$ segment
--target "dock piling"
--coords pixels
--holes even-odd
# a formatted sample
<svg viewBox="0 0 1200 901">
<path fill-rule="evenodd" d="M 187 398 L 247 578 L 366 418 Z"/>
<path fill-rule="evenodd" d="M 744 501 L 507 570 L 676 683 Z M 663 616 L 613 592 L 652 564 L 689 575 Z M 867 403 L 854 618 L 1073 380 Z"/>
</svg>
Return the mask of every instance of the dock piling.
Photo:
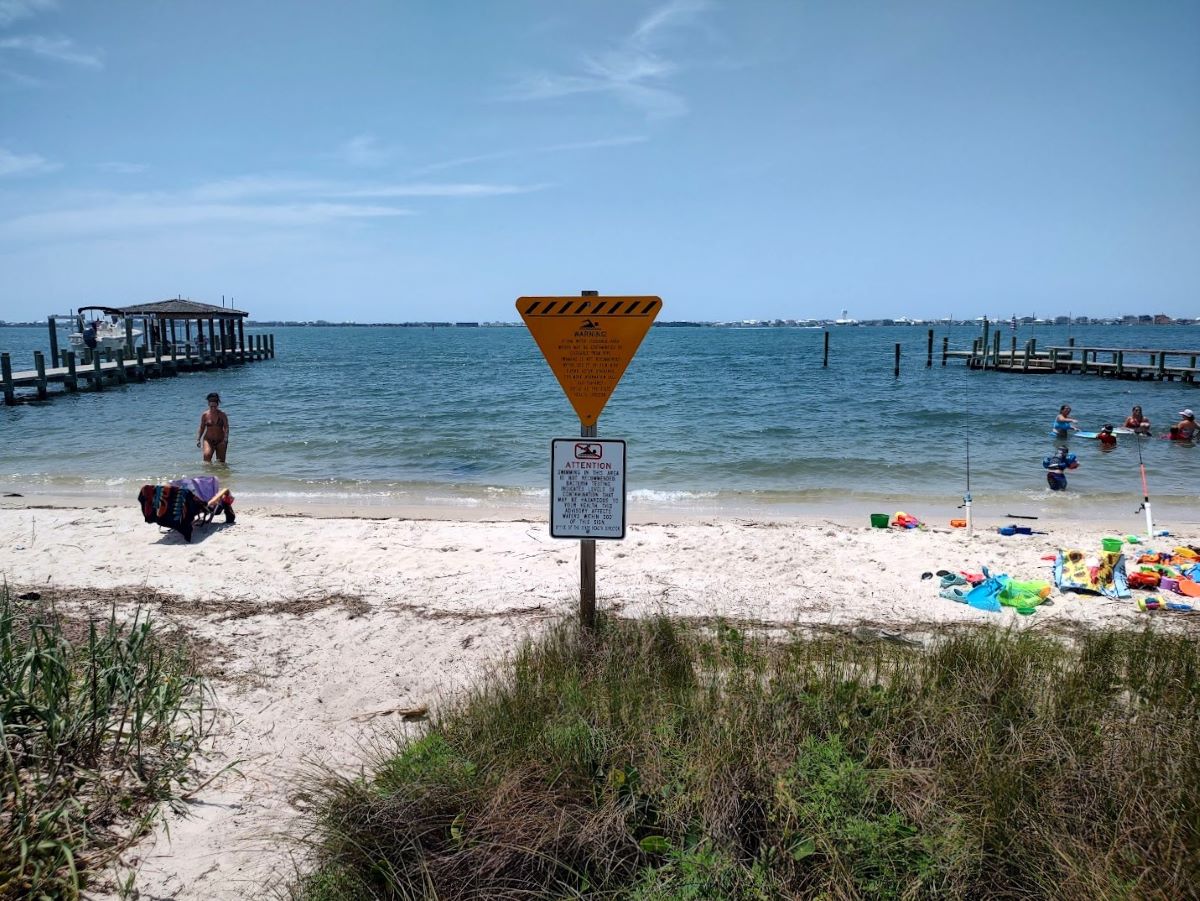
<svg viewBox="0 0 1200 901">
<path fill-rule="evenodd" d="M 899 377 L 900 373 L 901 343 L 896 343 L 895 348 L 894 377 Z"/>
<path fill-rule="evenodd" d="M 943 336 L 942 349 L 942 357 L 941 364 L 944 368 L 947 364 L 948 354 L 949 353 L 948 346 L 949 339 L 948 336 Z"/>
<path fill-rule="evenodd" d="M 34 360 L 37 376 L 36 387 L 38 400 L 46 400 L 48 395 L 47 388 L 45 360 L 44 355 L 39 349 L 34 352 Z"/>
<path fill-rule="evenodd" d="M 2 352 L 0 355 L 0 376 L 3 380 L 3 392 L 5 404 L 11 406 L 16 403 L 10 356 L 9 352 Z"/>
<path fill-rule="evenodd" d="M 74 392 L 78 391 L 78 378 L 76 370 L 76 357 L 74 351 L 64 351 L 63 354 L 65 364 L 67 369 L 67 373 L 64 379 L 64 389 L 69 392 Z"/>
<path fill-rule="evenodd" d="M 934 330 L 930 328 L 927 332 L 927 355 L 926 368 L 931 368 L 933 359 L 934 335 Z"/>
<path fill-rule="evenodd" d="M 823 336 L 824 351 L 823 358 L 823 368 L 827 368 L 829 360 L 830 336 L 828 329 L 825 329 Z"/>
<path fill-rule="evenodd" d="M 48 318 L 50 359 L 52 367 L 57 366 L 59 358 L 59 351 L 57 329 L 56 319 L 54 315 L 50 315 Z"/>
<path fill-rule="evenodd" d="M 101 356 L 98 352 L 93 351 L 91 355 L 93 374 L 93 386 L 95 391 L 103 391 L 103 386 L 102 361 Z"/>
</svg>

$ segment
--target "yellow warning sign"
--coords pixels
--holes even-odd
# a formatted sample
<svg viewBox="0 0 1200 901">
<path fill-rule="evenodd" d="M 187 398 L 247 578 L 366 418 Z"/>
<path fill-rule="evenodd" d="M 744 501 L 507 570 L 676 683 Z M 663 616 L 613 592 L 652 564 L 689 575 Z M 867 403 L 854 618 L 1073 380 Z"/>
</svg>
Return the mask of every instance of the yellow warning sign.
<svg viewBox="0 0 1200 901">
<path fill-rule="evenodd" d="M 593 426 L 663 305 L 660 297 L 522 297 L 517 300 L 517 309 L 562 387 L 583 425 Z"/>
</svg>

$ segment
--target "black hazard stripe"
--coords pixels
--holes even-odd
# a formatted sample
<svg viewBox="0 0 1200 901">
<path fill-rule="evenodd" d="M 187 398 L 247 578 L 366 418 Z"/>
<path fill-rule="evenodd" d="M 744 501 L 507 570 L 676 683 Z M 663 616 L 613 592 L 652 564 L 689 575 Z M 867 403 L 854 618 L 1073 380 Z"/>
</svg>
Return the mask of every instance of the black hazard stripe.
<svg viewBox="0 0 1200 901">
<path fill-rule="evenodd" d="M 651 315 L 661 306 L 661 299 L 606 299 L 584 298 L 580 299 L 542 298 L 530 302 L 521 312 L 523 316 L 549 317 L 562 316 L 575 316 L 585 314 L 630 317 L 643 317 Z"/>
</svg>

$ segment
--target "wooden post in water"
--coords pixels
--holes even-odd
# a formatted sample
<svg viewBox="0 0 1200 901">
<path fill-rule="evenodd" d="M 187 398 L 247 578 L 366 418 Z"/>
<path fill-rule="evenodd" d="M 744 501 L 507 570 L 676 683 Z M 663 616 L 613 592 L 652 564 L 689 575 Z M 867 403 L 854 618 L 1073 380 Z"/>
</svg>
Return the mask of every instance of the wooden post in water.
<svg viewBox="0 0 1200 901">
<path fill-rule="evenodd" d="M 135 375 L 139 382 L 146 382 L 146 374 L 145 355 L 146 351 L 144 346 L 138 346 L 136 350 L 136 360 Z"/>
<path fill-rule="evenodd" d="M 126 356 L 124 347 L 116 348 L 117 378 L 118 384 L 125 384 L 127 381 L 127 373 L 125 365 Z"/>
<path fill-rule="evenodd" d="M 996 329 L 993 334 L 993 351 L 992 355 L 993 369 L 999 365 L 1000 357 L 1000 348 L 1002 335 L 999 329 Z"/>
<path fill-rule="evenodd" d="M 78 380 L 76 370 L 76 357 L 74 351 L 64 351 L 63 354 L 65 365 L 68 371 L 64 381 L 64 387 L 67 392 L 76 392 L 78 389 Z"/>
<path fill-rule="evenodd" d="M 1026 344 L 1024 349 L 1023 362 L 1023 371 L 1027 372 L 1029 368 L 1030 358 L 1032 347 L 1032 339 L 1026 341 Z"/>
<path fill-rule="evenodd" d="M 244 321 L 242 317 L 237 318 L 237 328 L 239 352 L 239 361 L 244 364 L 246 361 L 246 349 L 244 329 Z"/>
<path fill-rule="evenodd" d="M 944 368 L 947 364 L 948 354 L 948 336 L 943 336 L 941 364 Z"/>
<path fill-rule="evenodd" d="M 215 361 L 218 349 L 216 341 L 214 321 L 213 317 L 209 317 L 208 321 L 209 343 L 209 350 L 210 358 Z"/>
<path fill-rule="evenodd" d="M 57 367 L 59 364 L 59 350 L 58 343 L 57 328 L 55 316 L 51 315 L 48 318 L 49 340 L 50 357 L 52 367 Z"/>
<path fill-rule="evenodd" d="M 1070 363 L 1074 361 L 1074 353 L 1073 349 L 1075 344 L 1075 337 L 1068 337 L 1068 345 L 1071 349 L 1068 353 L 1068 372 L 1070 369 Z"/>
<path fill-rule="evenodd" d="M 16 403 L 10 355 L 7 351 L 0 353 L 0 377 L 3 381 L 3 394 L 5 404 L 11 406 Z"/>
<path fill-rule="evenodd" d="M 126 358 L 132 358 L 134 353 L 133 328 L 133 320 L 130 318 L 125 318 L 125 325 L 126 333 L 125 354 Z"/>
<path fill-rule="evenodd" d="M 1167 355 L 1165 351 L 1159 353 L 1158 370 L 1158 378 L 1161 382 L 1165 376 L 1165 362 Z"/>
<path fill-rule="evenodd" d="M 269 340 L 269 348 L 270 346 L 269 356 L 271 359 L 275 359 L 275 352 L 274 337 L 273 332 L 267 336 Z"/>
<path fill-rule="evenodd" d="M 926 368 L 932 368 L 934 338 L 934 329 L 929 329 L 927 333 L 927 357 Z"/>
<path fill-rule="evenodd" d="M 39 400 L 46 400 L 48 395 L 45 368 L 46 370 L 44 354 L 40 351 L 34 351 L 34 361 L 37 374 L 37 380 L 36 384 L 37 396 Z"/>
<path fill-rule="evenodd" d="M 103 391 L 103 379 L 101 355 L 94 350 L 91 355 L 91 362 L 92 360 L 94 390 L 99 391 Z"/>
<path fill-rule="evenodd" d="M 829 359 L 830 335 L 829 330 L 825 328 L 823 338 L 824 349 L 823 360 L 823 368 L 827 368 Z"/>
<path fill-rule="evenodd" d="M 895 347 L 894 370 L 894 377 L 899 377 L 900 371 L 901 344 L 896 342 Z"/>
<path fill-rule="evenodd" d="M 986 316 L 983 318 L 982 337 L 982 368 L 986 370 L 988 362 L 988 351 L 990 347 L 989 334 L 989 322 Z"/>
<path fill-rule="evenodd" d="M 1015 366 L 1016 356 L 1017 337 L 1014 333 L 1011 337 L 1010 362 L 1010 367 Z"/>
<path fill-rule="evenodd" d="M 1118 351 L 1116 355 L 1116 373 L 1118 378 L 1122 378 L 1124 374 L 1124 351 Z"/>
<path fill-rule="evenodd" d="M 1050 358 L 1051 370 L 1056 373 L 1058 370 L 1058 354 L 1059 352 L 1057 347 L 1052 347 L 1050 351 Z"/>
</svg>

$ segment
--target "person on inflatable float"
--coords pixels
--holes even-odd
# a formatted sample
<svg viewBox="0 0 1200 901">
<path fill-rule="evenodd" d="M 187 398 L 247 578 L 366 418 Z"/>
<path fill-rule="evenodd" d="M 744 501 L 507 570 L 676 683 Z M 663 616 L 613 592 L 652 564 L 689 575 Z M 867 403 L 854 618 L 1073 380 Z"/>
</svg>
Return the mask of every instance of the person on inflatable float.
<svg viewBox="0 0 1200 901">
<path fill-rule="evenodd" d="M 1043 466 L 1047 471 L 1047 482 L 1050 489 L 1054 491 L 1066 490 L 1068 484 L 1065 473 L 1069 469 L 1075 469 L 1079 466 L 1075 454 L 1069 453 L 1066 447 L 1059 447 L 1054 454 L 1043 459 Z"/>
</svg>

